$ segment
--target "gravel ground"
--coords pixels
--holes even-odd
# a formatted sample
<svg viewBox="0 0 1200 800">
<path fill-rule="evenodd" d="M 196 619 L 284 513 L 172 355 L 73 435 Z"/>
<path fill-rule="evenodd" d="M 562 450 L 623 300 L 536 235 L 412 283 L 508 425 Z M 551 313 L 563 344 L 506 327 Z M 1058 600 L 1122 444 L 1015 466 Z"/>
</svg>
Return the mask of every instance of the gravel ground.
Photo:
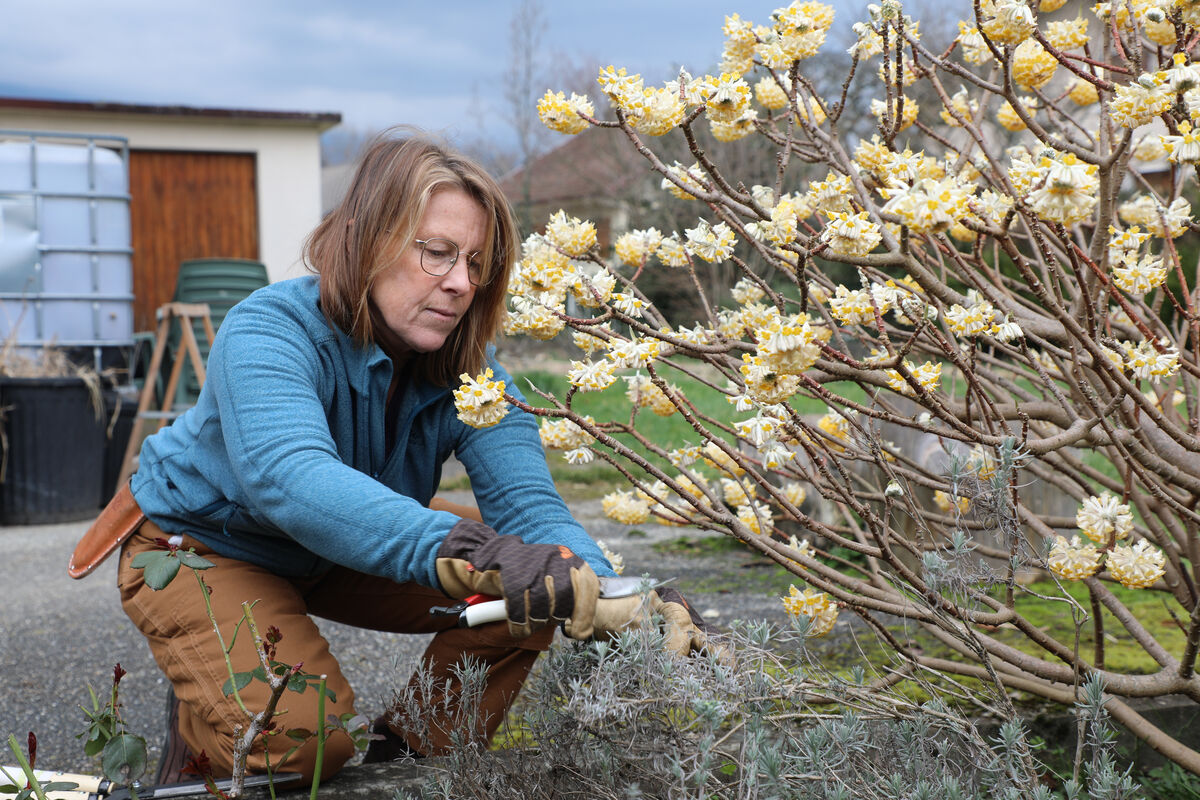
<svg viewBox="0 0 1200 800">
<path fill-rule="evenodd" d="M 121 685 L 125 718 L 131 730 L 147 737 L 152 765 L 156 764 L 163 735 L 166 686 L 143 640 L 121 610 L 115 584 L 116 558 L 110 559 L 87 579 L 75 581 L 65 574 L 68 556 L 90 521 L 23 527 L 0 527 L 0 590 L 5 598 L 3 632 L 0 636 L 0 690 L 6 699 L 0 706 L 0 735 L 14 734 L 23 746 L 29 731 L 37 734 L 39 767 L 71 771 L 90 771 L 94 768 L 76 736 L 85 726 L 80 706 L 88 703 L 88 685 L 103 694 L 109 690 L 113 665 L 119 662 L 128 673 Z M 695 543 L 706 534 L 649 524 L 634 531 L 603 518 L 598 499 L 571 502 L 572 509 L 591 535 L 624 557 L 627 575 L 649 574 L 671 580 L 707 618 L 720 625 L 736 619 L 766 618 L 783 623 L 778 572 L 762 566 L 749 552 L 725 551 L 712 555 L 701 546 L 663 549 L 653 546 L 687 537 Z M 382 711 L 393 687 L 403 684 L 424 648 L 427 637 L 382 634 L 322 621 L 320 625 L 356 691 L 360 711 L 373 717 Z M 450 493 L 447 498 L 469 503 L 469 492 Z M 6 747 L 0 763 L 14 762 Z"/>
</svg>

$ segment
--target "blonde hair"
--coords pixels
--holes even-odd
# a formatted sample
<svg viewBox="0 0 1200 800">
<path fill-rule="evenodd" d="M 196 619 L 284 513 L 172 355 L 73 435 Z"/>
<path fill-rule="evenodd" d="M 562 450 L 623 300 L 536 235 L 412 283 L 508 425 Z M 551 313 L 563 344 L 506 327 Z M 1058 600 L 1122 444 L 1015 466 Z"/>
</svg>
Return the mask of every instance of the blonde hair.
<svg viewBox="0 0 1200 800">
<path fill-rule="evenodd" d="M 388 264 L 382 255 L 393 244 L 410 245 L 432 195 L 438 190 L 452 188 L 464 191 L 482 206 L 486 220 L 485 242 L 479 254 L 485 285 L 478 287 L 466 314 L 437 351 L 413 355 L 414 375 L 441 386 L 454 385 L 462 372 L 474 375 L 483 370 L 487 345 L 497 335 L 503 321 L 506 286 L 519 247 L 516 224 L 509 204 L 496 181 L 477 163 L 420 133 L 397 138 L 389 130 L 372 141 L 366 148 L 345 197 L 308 237 L 304 253 L 306 265 L 319 275 L 321 309 L 330 322 L 362 346 L 376 341 L 376 326 L 381 324 L 369 296 L 375 281 Z"/>
</svg>

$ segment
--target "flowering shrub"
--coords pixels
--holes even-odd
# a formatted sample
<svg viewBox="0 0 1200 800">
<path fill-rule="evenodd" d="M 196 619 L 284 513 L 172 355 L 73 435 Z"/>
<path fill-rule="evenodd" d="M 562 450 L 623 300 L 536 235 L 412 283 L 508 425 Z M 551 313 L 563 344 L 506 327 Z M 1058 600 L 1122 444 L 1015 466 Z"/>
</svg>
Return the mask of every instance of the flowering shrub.
<svg viewBox="0 0 1200 800">
<path fill-rule="evenodd" d="M 1200 156 L 1200 65 L 1191 54 L 1200 24 L 1200 4 L 1191 0 L 1135 0 L 1094 5 L 995 0 L 966 4 L 953 42 L 928 42 L 898 2 L 888 0 L 855 25 L 849 75 L 828 86 L 807 77 L 826 41 L 834 10 L 820 2 L 794 2 L 760 25 L 729 15 L 720 73 L 653 86 L 615 66 L 598 77 L 612 114 L 601 114 L 585 98 L 549 91 L 538 107 L 545 124 L 567 135 L 599 127 L 637 148 L 661 179 L 665 202 L 692 203 L 695 222 L 681 231 L 632 230 L 618 238 L 612 259 L 598 244 L 595 226 L 561 212 L 527 242 L 515 277 L 507 333 L 547 339 L 569 330 L 583 353 L 568 371 L 572 389 L 544 411 L 546 442 L 580 464 L 598 456 L 618 464 L 633 485 L 604 503 L 612 517 L 633 524 L 647 518 L 727 532 L 791 570 L 808 586 L 783 601 L 818 635 L 848 608 L 882 633 L 895 617 L 921 625 L 962 657 L 951 661 L 890 640 L 907 668 L 950 671 L 1071 705 L 1084 679 L 1102 679 L 1112 715 L 1179 764 L 1200 773 L 1200 756 L 1139 716 L 1122 698 L 1177 694 L 1199 702 L 1200 560 L 1200 303 L 1191 202 Z M 1083 581 L 1091 609 L 1060 593 L 1080 629 L 1089 619 L 1094 646 L 1055 639 L 1026 619 L 1024 575 L 1040 571 L 1059 581 Z M 695 288 L 702 316 L 689 324 L 672 324 L 642 288 L 647 274 L 679 270 Z M 1113 582 L 1163 595 L 1185 636 L 1171 651 L 1108 588 Z M 773 176 L 748 186 L 723 170 L 721 141 L 761 138 Z M 1104 628 L 1117 625 L 1158 665 L 1152 674 L 1122 674 L 1103 663 Z M 628 390 L 632 416 L 622 420 L 587 420 L 572 407 L 578 392 Z M 682 414 L 695 434 L 687 445 L 669 449 L 638 432 L 645 411 Z M 707 385 L 730 401 L 727 418 L 702 414 L 670 380 L 680 374 Z M 874 86 L 875 133 L 857 137 L 848 90 L 858 79 Z M 713 264 L 737 274 L 727 302 L 703 288 Z M 1033 500 L 1035 483 L 1079 508 L 1073 518 Z M 668 131 L 687 142 L 690 165 L 663 155 Z M 471 399 L 463 419 L 494 417 L 494 403 Z M 994 634 L 1001 626 L 1026 635 L 1021 650 Z M 483 376 L 467 383 L 469 399 L 492 390 Z M 828 407 L 823 417 L 800 412 L 806 399 Z"/>
</svg>

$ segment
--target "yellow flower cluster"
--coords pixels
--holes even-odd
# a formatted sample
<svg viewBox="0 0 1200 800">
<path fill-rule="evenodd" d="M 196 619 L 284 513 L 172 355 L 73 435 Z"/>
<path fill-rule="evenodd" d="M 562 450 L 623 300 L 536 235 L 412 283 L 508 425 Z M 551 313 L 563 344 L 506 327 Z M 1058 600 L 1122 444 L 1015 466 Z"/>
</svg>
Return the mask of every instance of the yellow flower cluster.
<svg viewBox="0 0 1200 800">
<path fill-rule="evenodd" d="M 1094 84 L 1086 79 L 1077 77 L 1072 83 L 1068 93 L 1071 100 L 1081 107 L 1091 105 L 1098 102 L 1099 98 L 1098 90 Z"/>
<path fill-rule="evenodd" d="M 820 344 L 828 339 L 832 332 L 828 327 L 814 326 L 805 318 L 795 317 L 781 318 L 769 327 L 757 329 L 756 333 L 758 343 L 756 354 L 764 365 L 773 370 L 787 374 L 800 374 L 812 366 L 820 356 Z"/>
<path fill-rule="evenodd" d="M 1076 522 L 1081 531 L 1096 544 L 1105 545 L 1111 536 L 1115 541 L 1125 539 L 1133 529 L 1133 519 L 1128 505 L 1120 503 L 1112 493 L 1105 492 L 1098 496 L 1091 496 L 1083 502 L 1076 516 Z"/>
<path fill-rule="evenodd" d="M 740 117 L 728 122 L 721 121 L 710 118 L 710 129 L 715 139 L 722 142 L 732 142 L 748 136 L 756 130 L 757 112 L 753 109 L 748 109 Z"/>
<path fill-rule="evenodd" d="M 1134 589 L 1147 588 L 1164 575 L 1165 559 L 1163 552 L 1145 540 L 1141 540 L 1131 546 L 1117 546 L 1108 554 L 1107 567 L 1110 575 L 1127 588 Z"/>
<path fill-rule="evenodd" d="M 696 195 L 706 191 L 703 181 L 703 173 L 698 162 L 687 169 L 677 161 L 666 170 L 669 177 L 662 178 L 661 187 L 679 199 L 686 200 L 694 199 Z"/>
<path fill-rule="evenodd" d="M 678 409 L 668 395 L 661 389 L 647 376 L 639 374 L 624 377 L 627 384 L 626 396 L 633 406 L 641 408 L 648 408 L 656 415 L 662 417 L 672 416 Z M 679 395 L 679 388 L 673 385 L 667 385 L 673 394 Z"/>
<path fill-rule="evenodd" d="M 725 73 L 715 80 L 709 81 L 708 89 L 704 104 L 710 122 L 727 123 L 734 123 L 748 111 L 751 94 L 750 86 L 738 75 Z"/>
<path fill-rule="evenodd" d="M 743 354 L 740 370 L 748 394 L 757 402 L 770 405 L 785 402 L 800 389 L 800 378 L 796 375 L 781 371 L 760 356 L 749 354 Z"/>
<path fill-rule="evenodd" d="M 797 508 L 803 504 L 806 498 L 806 490 L 798 483 L 794 481 L 787 481 L 782 488 L 782 492 L 785 499 L 790 503 Z"/>
<path fill-rule="evenodd" d="M 505 382 L 493 380 L 493 371 L 489 368 L 483 374 L 473 378 L 466 373 L 460 375 L 461 386 L 453 392 L 458 419 L 473 428 L 485 428 L 497 424 L 507 415 L 508 405 L 504 398 Z"/>
<path fill-rule="evenodd" d="M 696 227 L 685 230 L 687 252 L 709 263 L 721 263 L 730 257 L 736 244 L 736 237 L 732 230 L 722 221 L 713 226 L 706 220 L 700 219 Z"/>
<path fill-rule="evenodd" d="M 689 262 L 686 246 L 677 235 L 674 234 L 663 239 L 657 251 L 658 258 L 666 267 L 685 267 Z"/>
<path fill-rule="evenodd" d="M 942 109 L 939 113 L 943 121 L 951 127 L 962 127 L 963 123 L 960 119 L 968 122 L 973 120 L 978 112 L 978 103 L 970 97 L 965 88 L 957 91 L 950 99 L 950 107 Z"/>
<path fill-rule="evenodd" d="M 548 90 L 537 104 L 537 112 L 540 120 L 551 129 L 564 134 L 577 134 L 588 128 L 589 122 L 583 117 L 595 117 L 595 108 L 588 98 L 574 93 L 567 99 L 562 91 L 554 93 Z"/>
<path fill-rule="evenodd" d="M 949 513 L 952 509 L 956 509 L 960 513 L 966 513 L 970 506 L 970 498 L 957 496 L 952 495 L 942 490 L 936 490 L 933 496 L 934 504 L 944 513 Z"/>
<path fill-rule="evenodd" d="M 794 2 L 785 8 L 777 9 L 772 16 L 773 27 L 769 28 L 761 27 L 755 30 L 759 41 L 754 48 L 755 55 L 770 69 L 785 70 L 795 61 L 811 57 L 817 53 L 824 42 L 834 16 L 832 6 L 810 0 L 806 2 Z"/>
<path fill-rule="evenodd" d="M 946 232 L 956 221 L 969 214 L 969 202 L 975 187 L 961 185 L 953 176 L 940 179 L 922 178 L 906 186 L 902 184 L 879 190 L 887 200 L 882 210 L 897 217 L 915 233 L 924 234 Z"/>
<path fill-rule="evenodd" d="M 1166 340 L 1162 339 L 1156 344 L 1145 340 L 1135 345 L 1129 342 L 1122 342 L 1124 353 L 1124 366 L 1138 379 L 1147 380 L 1156 383 L 1163 378 L 1174 376 L 1179 371 L 1179 351 Z"/>
<path fill-rule="evenodd" d="M 662 242 L 662 235 L 657 228 L 647 228 L 643 230 L 631 230 L 619 236 L 613 247 L 622 263 L 634 267 L 642 266 L 657 251 Z"/>
<path fill-rule="evenodd" d="M 1027 127 L 1024 121 L 1010 103 L 1006 100 L 1000 106 L 996 114 L 997 121 L 1006 129 L 1014 132 L 1022 130 Z M 1036 97 L 1022 96 L 1017 100 L 1027 116 L 1033 117 L 1039 106 Z"/>
<path fill-rule="evenodd" d="M 1026 90 L 1038 89 L 1046 85 L 1054 77 L 1058 64 L 1057 60 L 1035 39 L 1030 38 L 1021 42 L 1013 52 L 1012 67 L 1012 76 L 1017 85 Z"/>
<path fill-rule="evenodd" d="M 608 339 L 594 329 L 590 331 L 574 331 L 572 334 L 572 340 L 574 345 L 589 355 L 599 350 L 607 348 Z"/>
<path fill-rule="evenodd" d="M 1065 20 L 1053 21 L 1048 24 L 1045 33 L 1047 41 L 1057 49 L 1062 50 L 1068 50 L 1082 47 L 1089 42 L 1088 29 L 1088 21 L 1081 16 L 1071 20 Z"/>
<path fill-rule="evenodd" d="M 844 448 L 835 442 L 849 443 L 852 431 L 850 421 L 848 417 L 831 408 L 818 420 L 817 427 L 828 436 L 836 441 L 828 446 L 840 453 Z"/>
<path fill-rule="evenodd" d="M 545 418 L 541 422 L 539 428 L 539 436 L 543 446 L 547 449 L 568 451 L 588 446 L 593 438 L 582 428 L 570 419 L 562 418 L 557 419 Z M 594 424 L 594 420 L 590 415 L 584 418 L 589 423 Z"/>
<path fill-rule="evenodd" d="M 839 255 L 862 256 L 869 254 L 882 240 L 882 235 L 878 224 L 870 220 L 867 210 L 856 214 L 847 212 L 830 212 L 830 219 L 820 236 L 821 241 L 827 244 L 832 252 Z"/>
<path fill-rule="evenodd" d="M 857 324 L 874 325 L 876 310 L 881 317 L 890 310 L 893 293 L 883 286 L 873 283 L 869 290 L 865 288 L 851 290 L 843 285 L 838 285 L 834 295 L 829 300 L 830 313 L 843 325 L 853 325 Z"/>
<path fill-rule="evenodd" d="M 752 532 L 757 535 L 769 535 L 773 529 L 773 522 L 770 509 L 765 503 L 753 503 L 737 506 L 736 511 L 737 518 Z"/>
<path fill-rule="evenodd" d="M 985 19 L 981 27 L 983 32 L 994 41 L 1002 45 L 1018 45 L 1030 37 L 1035 26 L 1034 16 L 1031 8 L 1022 0 L 982 0 L 981 10 Z"/>
<path fill-rule="evenodd" d="M 834 627 L 838 614 L 837 606 L 831 602 L 828 594 L 807 588 L 802 592 L 792 585 L 789 590 L 789 596 L 781 598 L 786 612 L 794 617 L 804 616 L 808 618 L 807 636 L 818 637 L 827 633 Z"/>
<path fill-rule="evenodd" d="M 917 366 L 912 362 L 905 360 L 904 365 L 919 385 L 927 391 L 932 392 L 936 391 L 940 384 L 942 365 L 936 362 L 925 362 Z M 910 396 L 915 394 L 914 390 L 902 376 L 898 370 L 890 369 L 886 372 L 889 387 L 899 393 Z"/>
<path fill-rule="evenodd" d="M 1138 260 L 1141 246 L 1150 238 L 1150 234 L 1142 232 L 1141 228 L 1136 225 L 1124 230 L 1119 230 L 1110 224 L 1108 229 L 1109 239 L 1107 248 L 1110 262 L 1115 265 L 1127 264 Z"/>
<path fill-rule="evenodd" d="M 1116 87 L 1109 109 L 1112 120 L 1118 125 L 1128 128 L 1134 128 L 1146 124 L 1169 109 L 1174 98 L 1156 75 L 1144 74 L 1138 80 Z"/>
<path fill-rule="evenodd" d="M 789 100 L 786 90 L 772 77 L 768 76 L 758 81 L 754 87 L 755 97 L 760 104 L 769 110 L 780 110 L 788 105 Z"/>
<path fill-rule="evenodd" d="M 1047 556 L 1047 565 L 1051 572 L 1060 579 L 1074 581 L 1081 580 L 1095 575 L 1099 570 L 1103 552 L 1090 544 L 1080 540 L 1078 536 L 1073 536 L 1069 542 L 1064 536 L 1057 536 Z"/>
<path fill-rule="evenodd" d="M 604 515 L 624 525 L 634 525 L 644 523 L 649 519 L 650 511 L 648 503 L 629 491 L 620 490 L 605 495 L 602 500 L 602 508 Z"/>
<path fill-rule="evenodd" d="M 1113 267 L 1113 281 L 1121 289 L 1130 294 L 1139 296 L 1151 291 L 1164 283 L 1167 275 L 1167 271 L 1160 258 L 1148 254 L 1139 259 L 1126 261 Z"/>
<path fill-rule="evenodd" d="M 1097 175 L 1098 166 L 1080 161 L 1073 153 L 1061 154 L 1055 153 L 1053 157 L 1044 155 L 1038 165 L 1037 173 L 1033 180 L 1034 187 L 1026 199 L 1032 211 L 1043 220 L 1070 225 L 1080 222 L 1088 216 L 1098 202 L 1099 179 Z"/>
<path fill-rule="evenodd" d="M 595 540 L 602 554 L 608 561 L 617 575 L 622 575 L 624 571 L 625 567 L 623 556 L 609 549 L 603 540 Z"/>
<path fill-rule="evenodd" d="M 967 337 L 976 337 L 981 335 L 990 334 L 995 331 L 995 323 L 996 311 L 989 301 L 972 297 L 973 290 L 967 294 L 969 300 L 974 300 L 973 304 L 968 307 L 955 304 L 943 314 L 948 326 L 956 334 Z"/>
<path fill-rule="evenodd" d="M 628 340 L 614 338 L 609 344 L 607 358 L 613 363 L 615 368 L 644 368 L 659 357 L 663 344 L 661 340 L 650 337 L 635 337 Z"/>
<path fill-rule="evenodd" d="M 597 236 L 594 224 L 589 221 L 582 221 L 577 218 L 567 216 L 564 210 L 560 210 L 551 216 L 546 228 L 546 237 L 555 246 L 559 248 L 571 257 L 583 256 L 597 244 Z"/>
<path fill-rule="evenodd" d="M 919 114 L 919 106 L 911 97 L 902 97 L 887 102 L 873 98 L 870 103 L 870 111 L 880 123 L 894 125 L 897 131 L 903 131 L 912 125 L 916 120 Z"/>
<path fill-rule="evenodd" d="M 747 505 L 757 498 L 757 490 L 754 484 L 743 480 L 737 480 L 726 478 L 721 478 L 722 496 L 727 504 L 734 507 Z"/>
<path fill-rule="evenodd" d="M 1151 195 L 1141 194 L 1122 204 L 1118 208 L 1119 217 L 1128 224 L 1142 226 L 1155 236 L 1174 239 L 1182 235 L 1187 229 L 1187 223 L 1191 217 L 1191 208 L 1189 202 L 1183 197 L 1178 197 L 1165 207 Z"/>
<path fill-rule="evenodd" d="M 1200 163 L 1200 130 L 1196 130 L 1189 122 L 1183 121 L 1178 124 L 1179 135 L 1162 135 L 1160 141 L 1168 155 L 1168 159 L 1173 163 L 1184 164 L 1195 164 Z"/>
<path fill-rule="evenodd" d="M 616 379 L 615 371 L 616 365 L 611 360 L 603 359 L 603 360 L 587 362 L 572 361 L 567 376 L 571 385 L 582 391 L 600 391 L 609 387 Z"/>
<path fill-rule="evenodd" d="M 514 296 L 513 301 L 513 310 L 504 320 L 504 333 L 509 336 L 526 335 L 542 341 L 553 339 L 565 328 L 565 320 L 544 305 L 522 296 Z"/>
<path fill-rule="evenodd" d="M 990 450 L 981 445 L 976 445 L 971 450 L 967 458 L 966 468 L 976 473 L 979 479 L 983 481 L 989 481 L 996 473 L 997 466 L 994 456 Z"/>
<path fill-rule="evenodd" d="M 613 292 L 616 282 L 615 276 L 605 268 L 601 267 L 594 273 L 589 274 L 582 267 L 572 270 L 567 276 L 565 282 L 571 293 L 584 308 L 598 308 L 618 297 Z"/>
<path fill-rule="evenodd" d="M 742 20 L 737 13 L 725 17 L 723 32 L 726 37 L 723 50 L 720 68 L 723 73 L 744 74 L 754 67 L 754 48 L 757 42 L 753 23 L 747 20 Z"/>
<path fill-rule="evenodd" d="M 959 50 L 966 62 L 975 65 L 983 65 L 992 59 L 993 55 L 980 32 L 977 28 L 961 21 L 958 23 L 959 33 L 956 39 Z"/>
<path fill-rule="evenodd" d="M 705 463 L 716 469 L 734 477 L 742 475 L 745 471 L 728 453 L 714 442 L 709 441 L 702 449 L 701 455 Z M 703 494 L 698 491 L 695 496 L 699 497 Z"/>
</svg>

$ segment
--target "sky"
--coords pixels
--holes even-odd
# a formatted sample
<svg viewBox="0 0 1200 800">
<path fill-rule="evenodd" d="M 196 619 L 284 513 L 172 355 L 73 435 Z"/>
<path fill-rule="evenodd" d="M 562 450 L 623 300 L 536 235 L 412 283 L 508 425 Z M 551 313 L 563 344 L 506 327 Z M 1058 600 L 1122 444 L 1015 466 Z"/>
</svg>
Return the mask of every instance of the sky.
<svg viewBox="0 0 1200 800">
<path fill-rule="evenodd" d="M 0 96 L 230 108 L 341 113 L 344 126 L 369 133 L 396 124 L 415 125 L 459 141 L 511 137 L 503 109 L 504 76 L 510 60 L 510 24 L 519 0 L 115 0 L 6 0 L 0 38 Z M 657 83 L 684 66 L 694 73 L 709 72 L 720 57 L 723 17 L 730 12 L 760 24 L 785 0 L 539 0 L 546 27 L 539 53 L 552 68 L 545 89 L 573 66 L 588 63 L 623 66 Z M 866 0 L 833 0 L 842 25 L 858 19 Z"/>
</svg>

